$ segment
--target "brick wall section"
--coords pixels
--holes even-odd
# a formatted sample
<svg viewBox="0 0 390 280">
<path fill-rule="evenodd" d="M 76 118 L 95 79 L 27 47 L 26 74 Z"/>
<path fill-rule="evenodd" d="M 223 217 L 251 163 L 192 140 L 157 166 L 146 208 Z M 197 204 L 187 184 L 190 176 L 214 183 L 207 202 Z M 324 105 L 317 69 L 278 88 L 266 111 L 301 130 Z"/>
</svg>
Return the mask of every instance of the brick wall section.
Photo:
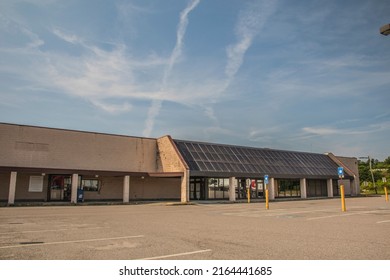
<svg viewBox="0 0 390 280">
<path fill-rule="evenodd" d="M 184 160 L 181 156 L 176 147 L 171 137 L 169 136 L 164 136 L 157 139 L 157 168 L 158 172 L 183 172 L 188 169 L 188 167 Z"/>
<path fill-rule="evenodd" d="M 181 202 L 185 203 L 189 201 L 189 185 L 190 177 L 189 168 L 185 161 L 178 150 L 174 142 L 170 136 L 165 136 L 157 139 L 157 169 L 161 172 L 183 172 L 181 179 L 180 190 L 180 194 Z"/>
</svg>

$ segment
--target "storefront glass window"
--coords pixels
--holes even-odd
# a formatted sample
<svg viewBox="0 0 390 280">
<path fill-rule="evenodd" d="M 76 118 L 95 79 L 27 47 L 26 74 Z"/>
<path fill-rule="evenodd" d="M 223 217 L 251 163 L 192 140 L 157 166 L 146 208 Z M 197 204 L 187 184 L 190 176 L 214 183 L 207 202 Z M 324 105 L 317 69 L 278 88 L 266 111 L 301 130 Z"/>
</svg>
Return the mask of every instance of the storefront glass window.
<svg viewBox="0 0 390 280">
<path fill-rule="evenodd" d="M 263 198 L 265 197 L 264 186 L 263 180 L 259 179 L 249 179 L 250 180 L 250 197 L 253 198 Z M 237 193 L 236 197 L 242 199 L 246 199 L 248 190 L 247 189 L 247 181 L 248 179 L 240 178 L 238 180 Z"/>
<path fill-rule="evenodd" d="M 99 180 L 97 179 L 82 179 L 82 189 L 85 191 L 98 191 L 99 189 Z"/>
<path fill-rule="evenodd" d="M 227 178 L 210 178 L 207 180 L 208 184 L 208 198 L 211 199 L 227 199 L 229 196 L 228 192 L 229 190 L 229 179 Z"/>
<path fill-rule="evenodd" d="M 299 197 L 301 196 L 300 191 L 300 181 L 298 180 L 279 180 L 278 183 L 278 197 Z"/>
</svg>

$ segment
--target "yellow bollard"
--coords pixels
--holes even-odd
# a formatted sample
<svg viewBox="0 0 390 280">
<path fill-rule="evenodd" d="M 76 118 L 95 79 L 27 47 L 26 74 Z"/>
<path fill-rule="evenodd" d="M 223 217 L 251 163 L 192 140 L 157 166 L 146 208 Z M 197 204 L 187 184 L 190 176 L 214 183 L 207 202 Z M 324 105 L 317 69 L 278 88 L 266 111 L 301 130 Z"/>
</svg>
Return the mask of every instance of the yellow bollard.
<svg viewBox="0 0 390 280">
<path fill-rule="evenodd" d="M 384 188 L 385 192 L 385 201 L 388 202 L 389 202 L 388 193 L 386 185 Z"/>
<path fill-rule="evenodd" d="M 250 203 L 250 188 L 248 188 L 247 191 L 247 195 L 248 203 Z"/>
<path fill-rule="evenodd" d="M 342 210 L 344 212 L 346 211 L 345 198 L 345 196 L 344 185 L 340 185 L 341 198 Z"/>
<path fill-rule="evenodd" d="M 268 189 L 265 190 L 266 202 L 266 208 L 268 211 L 269 207 L 269 193 Z"/>
</svg>

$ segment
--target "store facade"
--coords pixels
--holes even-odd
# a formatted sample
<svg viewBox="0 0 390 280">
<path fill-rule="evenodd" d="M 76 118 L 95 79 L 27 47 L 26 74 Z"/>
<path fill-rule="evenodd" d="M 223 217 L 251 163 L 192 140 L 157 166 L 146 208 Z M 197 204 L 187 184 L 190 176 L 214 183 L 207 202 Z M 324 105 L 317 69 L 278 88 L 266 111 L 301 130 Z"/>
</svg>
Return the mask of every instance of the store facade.
<svg viewBox="0 0 390 280">
<path fill-rule="evenodd" d="M 30 201 L 79 203 L 85 201 L 120 201 L 124 203 L 139 200 L 179 200 L 183 202 L 202 200 L 234 200 L 247 199 L 248 192 L 252 199 L 263 199 L 265 194 L 264 175 L 269 175 L 270 179 L 268 186 L 272 199 L 320 197 L 331 197 L 338 194 L 337 167 L 342 165 L 347 172 L 343 182 L 349 195 L 359 194 L 358 172 L 356 159 L 335 157 L 331 154 L 318 154 L 245 147 L 192 141 L 175 140 L 168 136 L 157 138 L 146 138 L 12 124 L 0 123 L 0 201 L 9 205 L 19 202 Z"/>
<path fill-rule="evenodd" d="M 214 200 L 227 199 L 231 201 L 247 199 L 249 194 L 251 199 L 265 199 L 265 189 L 269 188 L 271 199 L 325 197 L 339 196 L 339 186 L 342 182 L 345 187 L 347 195 L 358 195 L 360 191 L 359 186 L 357 162 L 357 158 L 339 158 L 330 153 L 322 154 L 247 147 L 182 140 L 174 140 L 175 145 L 186 163 L 190 171 L 190 179 L 189 200 Z M 343 166 L 346 173 L 341 183 L 338 180 L 337 167 Z M 267 187 L 264 181 L 265 174 L 270 178 Z"/>
</svg>

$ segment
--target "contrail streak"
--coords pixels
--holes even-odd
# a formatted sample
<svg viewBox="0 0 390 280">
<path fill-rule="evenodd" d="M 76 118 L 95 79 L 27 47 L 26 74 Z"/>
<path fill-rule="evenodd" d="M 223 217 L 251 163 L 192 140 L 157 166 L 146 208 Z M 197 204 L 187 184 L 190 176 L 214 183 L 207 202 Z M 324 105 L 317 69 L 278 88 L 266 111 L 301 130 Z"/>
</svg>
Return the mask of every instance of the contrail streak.
<svg viewBox="0 0 390 280">
<path fill-rule="evenodd" d="M 174 48 L 171 54 L 168 65 L 165 69 L 161 87 L 161 92 L 164 92 L 167 82 L 172 71 L 173 67 L 176 63 L 182 52 L 183 45 L 183 41 L 188 23 L 188 16 L 191 11 L 199 4 L 200 0 L 192 0 L 187 6 L 180 14 L 180 19 L 177 30 L 176 43 Z M 163 99 L 154 99 L 148 111 L 148 114 L 143 134 L 146 138 L 150 136 L 154 126 L 155 119 L 158 115 L 162 106 Z"/>
</svg>

